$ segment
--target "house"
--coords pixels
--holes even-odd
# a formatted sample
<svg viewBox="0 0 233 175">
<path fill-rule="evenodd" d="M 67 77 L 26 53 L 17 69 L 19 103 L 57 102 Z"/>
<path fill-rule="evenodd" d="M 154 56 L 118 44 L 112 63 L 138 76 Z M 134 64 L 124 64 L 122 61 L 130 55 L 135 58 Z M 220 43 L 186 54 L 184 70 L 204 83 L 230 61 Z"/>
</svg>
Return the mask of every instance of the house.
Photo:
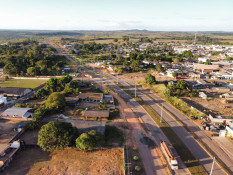
<svg viewBox="0 0 233 175">
<path fill-rule="evenodd" d="M 13 108 L 9 108 L 2 113 L 1 116 L 4 118 L 22 118 L 26 119 L 32 117 L 33 115 L 32 108 L 25 108 L 11 107 Z"/>
<path fill-rule="evenodd" d="M 207 71 L 209 72 L 219 71 L 220 70 L 220 66 L 218 65 L 212 65 L 198 64 L 194 64 L 194 65 L 193 69 L 196 70 L 202 70 L 202 72 L 205 72 L 205 70 L 209 70 Z"/>
<path fill-rule="evenodd" d="M 103 93 L 80 93 L 78 97 L 80 101 L 85 102 L 96 102 L 98 103 L 103 102 Z"/>
<path fill-rule="evenodd" d="M 26 95 L 31 92 L 32 92 L 32 89 L 28 88 L 24 88 L 10 87 L 6 87 L 4 88 L 0 88 L 0 95 L 3 95 L 9 97 L 14 97 L 18 98 Z"/>
<path fill-rule="evenodd" d="M 7 97 L 1 96 L 0 97 L 0 107 L 5 105 L 6 103 L 7 105 Z"/>
<path fill-rule="evenodd" d="M 188 75 L 189 77 L 194 78 L 199 78 L 200 79 L 201 78 L 201 74 L 194 72 L 189 72 Z"/>
<path fill-rule="evenodd" d="M 210 58 L 203 57 L 199 57 L 198 60 L 198 62 L 200 62 L 204 63 L 210 60 L 208 59 Z"/>
<path fill-rule="evenodd" d="M 66 104 L 69 106 L 76 106 L 77 103 L 79 99 L 78 97 L 65 97 Z"/>
<path fill-rule="evenodd" d="M 109 117 L 109 110 L 87 110 L 86 112 L 85 110 L 84 116 L 86 120 L 89 119 L 108 119 Z"/>
<path fill-rule="evenodd" d="M 201 97 L 203 99 L 207 99 L 207 95 L 203 92 L 199 92 L 199 97 Z"/>
<path fill-rule="evenodd" d="M 227 117 L 217 116 L 212 116 L 211 113 L 208 117 L 211 122 L 214 123 L 223 123 L 228 124 L 233 121 L 233 118 L 229 117 L 225 118 Z"/>
<path fill-rule="evenodd" d="M 104 95 L 104 101 L 107 103 L 114 104 L 114 99 L 112 95 Z"/>
</svg>

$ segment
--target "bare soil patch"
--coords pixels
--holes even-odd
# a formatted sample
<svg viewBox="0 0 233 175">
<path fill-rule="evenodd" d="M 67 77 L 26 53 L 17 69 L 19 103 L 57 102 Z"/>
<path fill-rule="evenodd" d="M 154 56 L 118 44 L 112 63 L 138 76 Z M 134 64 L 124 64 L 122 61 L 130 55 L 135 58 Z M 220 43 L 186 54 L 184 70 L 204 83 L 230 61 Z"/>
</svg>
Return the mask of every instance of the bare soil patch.
<svg viewBox="0 0 233 175">
<path fill-rule="evenodd" d="M 200 98 L 196 97 L 191 97 L 193 98 L 184 98 L 182 99 L 190 105 L 205 113 L 211 113 L 217 115 L 229 116 L 233 116 L 233 103 L 226 103 L 224 99 L 218 98 L 213 98 L 205 100 L 205 99 Z"/>
<path fill-rule="evenodd" d="M 17 126 L 21 121 L 19 120 L 12 120 L 4 119 L 0 119 L 0 143 L 7 143 L 18 133 L 12 129 Z"/>
<path fill-rule="evenodd" d="M 123 166 L 123 153 L 122 149 L 118 149 L 104 150 L 89 152 L 79 151 L 75 149 L 68 148 L 61 151 L 55 151 L 50 154 L 52 160 L 41 162 L 34 164 L 28 173 L 29 175 L 42 174 L 58 175 L 63 174 L 77 174 L 82 175 L 86 174 L 93 175 L 100 174 L 104 175 L 113 174 L 123 174 L 122 169 L 121 171 L 121 166 Z"/>
</svg>

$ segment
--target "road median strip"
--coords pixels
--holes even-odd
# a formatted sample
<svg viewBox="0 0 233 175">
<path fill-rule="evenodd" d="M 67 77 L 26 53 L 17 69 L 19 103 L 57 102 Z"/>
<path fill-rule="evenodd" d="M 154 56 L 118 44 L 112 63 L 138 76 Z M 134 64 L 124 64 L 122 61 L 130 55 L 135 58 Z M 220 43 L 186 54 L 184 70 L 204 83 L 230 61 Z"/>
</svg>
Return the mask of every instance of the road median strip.
<svg viewBox="0 0 233 175">
<path fill-rule="evenodd" d="M 138 102 L 146 111 L 160 128 L 171 143 L 174 148 L 179 155 L 190 172 L 192 174 L 207 174 L 207 173 L 203 167 L 199 162 L 194 156 L 191 152 L 178 136 L 174 132 L 172 129 L 163 119 L 161 123 L 160 122 L 160 117 L 154 109 L 152 109 L 149 105 L 145 104 L 143 100 L 140 98 L 139 97 L 135 98 L 134 98 L 134 94 L 129 90 L 124 88 L 124 87 L 122 84 L 118 83 L 117 85 L 123 90 Z"/>
</svg>

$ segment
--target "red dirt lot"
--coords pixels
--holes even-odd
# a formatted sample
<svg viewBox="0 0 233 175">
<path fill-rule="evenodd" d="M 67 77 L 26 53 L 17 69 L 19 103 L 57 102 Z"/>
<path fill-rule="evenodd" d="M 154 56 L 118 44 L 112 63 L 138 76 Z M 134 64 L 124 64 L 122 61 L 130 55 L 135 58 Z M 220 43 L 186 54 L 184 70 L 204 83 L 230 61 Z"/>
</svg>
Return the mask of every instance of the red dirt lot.
<svg viewBox="0 0 233 175">
<path fill-rule="evenodd" d="M 104 175 L 115 174 L 119 175 L 123 174 L 122 170 L 123 164 L 123 149 L 115 149 L 101 150 L 89 152 L 79 151 L 76 149 L 68 148 L 64 150 L 57 150 L 49 154 L 43 151 L 39 148 L 27 148 L 27 149 L 18 153 L 10 164 L 5 170 L 2 174 L 7 175 L 26 175 L 24 174 L 33 175 L 40 175 L 44 174 L 55 175 L 87 175 L 85 174 L 91 175 L 95 175 L 99 174 Z"/>
</svg>

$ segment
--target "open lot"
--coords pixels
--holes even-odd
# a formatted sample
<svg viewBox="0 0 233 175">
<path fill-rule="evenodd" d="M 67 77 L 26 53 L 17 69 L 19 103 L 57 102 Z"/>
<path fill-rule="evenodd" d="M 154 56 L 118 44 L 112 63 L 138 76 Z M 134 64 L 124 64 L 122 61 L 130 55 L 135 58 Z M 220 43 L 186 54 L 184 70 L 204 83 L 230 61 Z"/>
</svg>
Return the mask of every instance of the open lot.
<svg viewBox="0 0 233 175">
<path fill-rule="evenodd" d="M 21 121 L 19 120 L 14 120 L 0 119 L 0 141 L 1 145 L 3 143 L 8 143 L 16 134 L 17 136 L 17 132 L 13 130 L 13 128 L 20 124 Z"/>
<path fill-rule="evenodd" d="M 212 113 L 216 115 L 231 116 L 233 115 L 233 103 L 226 103 L 224 99 L 218 98 L 207 99 L 207 100 L 197 97 L 191 97 L 193 98 L 187 97 L 189 98 L 181 98 L 190 105 L 196 108 L 205 113 Z"/>
<path fill-rule="evenodd" d="M 124 173 L 122 172 L 123 160 L 123 149 L 118 149 L 102 150 L 89 152 L 79 151 L 76 149 L 68 148 L 64 150 L 58 150 L 51 153 L 50 154 L 41 150 L 40 148 L 27 148 L 27 149 L 19 152 L 14 159 L 9 167 L 4 171 L 3 175 L 22 175 L 26 174 L 31 175 L 46 174 L 55 175 L 66 174 L 93 175 L 102 174 L 100 175 L 116 174 L 120 175 Z"/>
<path fill-rule="evenodd" d="M 2 82 L 0 82 L 0 87 L 13 87 L 28 88 L 35 88 L 46 82 L 48 80 L 34 79 L 9 79 L 9 80 Z"/>
</svg>

